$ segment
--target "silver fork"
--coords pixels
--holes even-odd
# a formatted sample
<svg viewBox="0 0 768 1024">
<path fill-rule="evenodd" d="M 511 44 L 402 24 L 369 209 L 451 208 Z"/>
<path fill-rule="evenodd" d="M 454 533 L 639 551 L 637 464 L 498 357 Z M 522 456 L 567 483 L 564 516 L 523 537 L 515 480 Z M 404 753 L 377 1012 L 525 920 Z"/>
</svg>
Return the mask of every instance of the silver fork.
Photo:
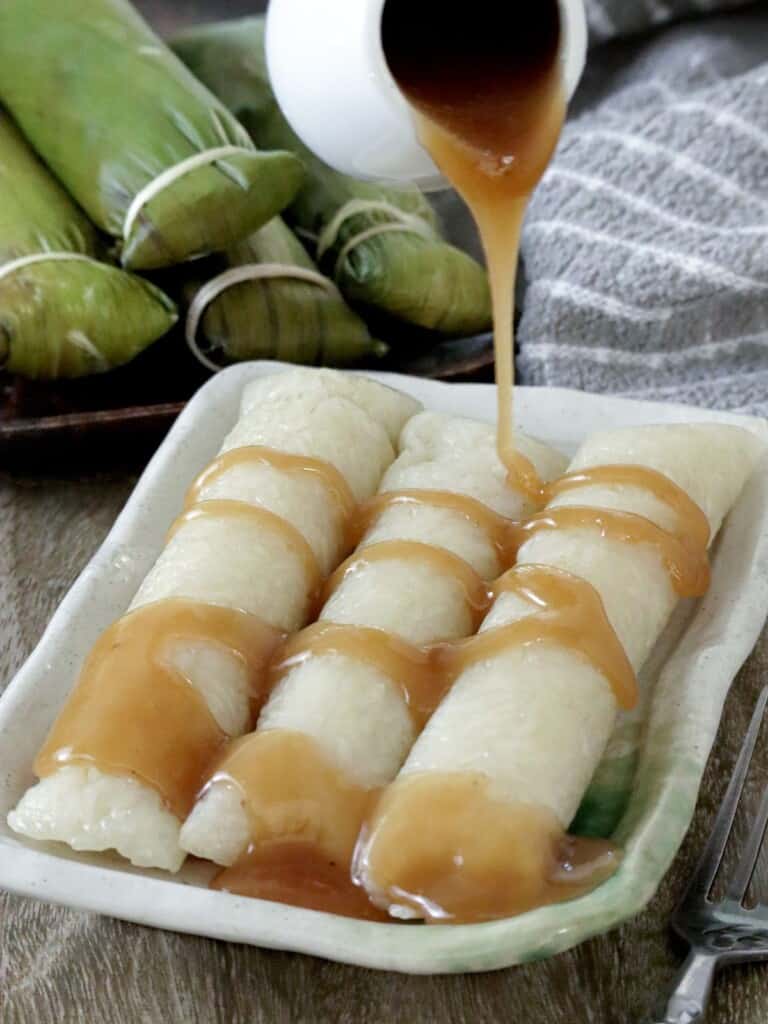
<svg viewBox="0 0 768 1024">
<path fill-rule="evenodd" d="M 663 1018 L 663 1024 L 693 1024 L 703 1019 L 709 999 L 716 970 L 721 966 L 749 961 L 768 960 L 768 905 L 762 904 L 750 910 L 744 907 L 743 902 L 759 856 L 768 822 L 768 785 L 764 791 L 758 812 L 734 875 L 721 902 L 715 903 L 710 900 L 710 892 L 721 865 L 768 702 L 768 686 L 760 695 L 727 790 L 705 849 L 672 921 L 672 928 L 690 945 L 690 953 L 678 976 Z"/>
</svg>

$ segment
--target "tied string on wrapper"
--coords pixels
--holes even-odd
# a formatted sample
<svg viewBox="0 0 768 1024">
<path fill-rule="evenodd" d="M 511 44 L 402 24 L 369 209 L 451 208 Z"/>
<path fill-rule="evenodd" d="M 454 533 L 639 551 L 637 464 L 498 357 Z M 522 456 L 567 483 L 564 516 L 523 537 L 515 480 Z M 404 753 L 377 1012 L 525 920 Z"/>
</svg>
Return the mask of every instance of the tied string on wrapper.
<svg viewBox="0 0 768 1024">
<path fill-rule="evenodd" d="M 266 263 L 262 264 L 248 264 L 227 270 L 209 281 L 199 289 L 190 304 L 185 325 L 185 338 L 191 351 L 201 364 L 214 373 L 219 372 L 223 367 L 214 362 L 201 348 L 197 338 L 200 321 L 208 306 L 224 292 L 234 285 L 259 280 L 267 280 L 280 278 L 302 281 L 322 288 L 331 295 L 340 298 L 340 294 L 334 283 L 320 273 L 307 268 L 277 263 Z"/>
<path fill-rule="evenodd" d="M 126 212 L 122 230 L 123 240 L 127 242 L 143 208 L 161 192 L 186 174 L 199 167 L 215 163 L 228 157 L 242 154 L 251 155 L 254 149 L 241 145 L 230 144 L 205 150 L 189 157 L 164 170 L 149 182 L 135 195 Z"/>
<path fill-rule="evenodd" d="M 433 237 L 433 231 L 427 222 L 417 214 L 411 214 L 384 200 L 375 200 L 353 199 L 342 206 L 316 239 L 316 258 L 319 262 L 327 252 L 335 246 L 342 227 L 350 218 L 369 213 L 384 213 L 391 216 L 393 220 L 370 226 L 352 237 L 344 244 L 334 264 L 333 278 L 338 281 L 342 273 L 345 261 L 351 252 L 362 243 L 382 234 L 393 232 L 402 232 L 416 234 L 427 239 Z M 301 237 L 310 238 L 310 232 L 303 231 Z"/>
</svg>

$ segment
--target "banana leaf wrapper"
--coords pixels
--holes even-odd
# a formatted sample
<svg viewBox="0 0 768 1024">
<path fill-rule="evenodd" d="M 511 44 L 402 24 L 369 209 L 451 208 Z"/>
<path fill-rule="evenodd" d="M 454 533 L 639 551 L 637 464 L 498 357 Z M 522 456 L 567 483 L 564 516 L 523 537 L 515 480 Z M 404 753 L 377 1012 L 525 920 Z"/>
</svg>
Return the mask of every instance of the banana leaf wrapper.
<svg viewBox="0 0 768 1024">
<path fill-rule="evenodd" d="M 162 267 L 230 246 L 268 221 L 294 197 L 303 177 L 299 159 L 286 152 L 260 153 L 236 118 L 177 59 L 125 0 L 1 0 L 0 5 L 0 101 L 10 110 L 26 137 L 98 227 L 118 240 L 123 265 L 137 270 Z"/>
<path fill-rule="evenodd" d="M 357 365 L 383 355 L 387 347 L 373 340 L 364 321 L 351 310 L 334 284 L 321 276 L 307 251 L 279 216 L 224 254 L 189 268 L 193 276 L 184 289 L 190 303 L 186 334 L 190 347 L 204 365 L 215 370 L 230 362 L 254 359 L 271 359 L 303 364 L 343 367 Z M 207 282 L 194 275 L 204 268 L 208 274 Z M 238 280 L 238 275 L 254 274 L 250 279 Z"/>
<path fill-rule="evenodd" d="M 398 320 L 453 335 L 479 333 L 491 325 L 491 305 L 486 273 L 476 261 L 441 238 L 431 206 L 418 190 L 395 190 L 359 182 L 333 171 L 312 154 L 297 137 L 279 109 L 269 83 L 264 50 L 264 20 L 257 17 L 203 26 L 182 33 L 171 44 L 190 69 L 217 94 L 248 130 L 257 144 L 265 148 L 283 147 L 299 154 L 307 172 L 306 182 L 285 214 L 303 238 L 319 240 L 330 230 L 333 237 L 327 251 L 318 253 L 319 262 L 352 303 L 378 310 Z M 400 221 L 406 229 L 377 234 L 349 247 L 351 242 L 372 228 Z M 335 231 L 333 225 L 341 210 L 349 213 Z"/>
<path fill-rule="evenodd" d="M 141 278 L 99 261 L 99 237 L 88 219 L 34 155 L 8 116 L 0 112 L 0 367 L 31 378 L 76 377 L 101 372 L 127 362 L 163 334 L 177 319 L 174 304 L 157 288 Z M 19 259 L 47 253 L 46 260 L 10 267 Z"/>
</svg>

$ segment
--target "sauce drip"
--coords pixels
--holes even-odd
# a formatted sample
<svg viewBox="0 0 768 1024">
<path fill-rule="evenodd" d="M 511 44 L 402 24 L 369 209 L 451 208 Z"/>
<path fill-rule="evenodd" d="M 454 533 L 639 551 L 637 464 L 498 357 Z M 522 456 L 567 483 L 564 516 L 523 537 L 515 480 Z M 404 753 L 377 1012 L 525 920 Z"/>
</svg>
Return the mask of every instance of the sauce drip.
<svg viewBox="0 0 768 1024">
<path fill-rule="evenodd" d="M 573 899 L 593 889 L 616 870 L 621 854 L 610 842 L 565 835 L 558 819 L 547 808 L 525 804 L 513 804 L 494 797 L 488 778 L 478 772 L 416 774 L 399 779 L 387 788 L 360 840 L 353 870 L 355 878 L 375 879 L 377 903 L 407 906 L 430 923 L 478 922 L 508 917 L 537 907 Z M 414 827 L 414 823 L 428 823 L 427 827 Z"/>
<path fill-rule="evenodd" d="M 464 591 L 465 599 L 473 615 L 474 629 L 478 626 L 489 605 L 488 589 L 485 583 L 470 564 L 449 550 L 438 546 L 417 541 L 391 540 L 365 546 L 353 554 L 328 578 L 324 592 L 324 602 L 329 599 L 345 578 L 361 571 L 375 563 L 399 560 L 406 561 L 415 561 L 457 581 Z"/>
<path fill-rule="evenodd" d="M 318 622 L 287 640 L 273 663 L 272 674 L 274 684 L 299 665 L 316 656 L 340 654 L 370 665 L 397 684 L 411 713 L 416 731 L 420 731 L 456 678 L 474 664 L 496 657 L 510 648 L 548 643 L 568 648 L 591 662 L 610 684 L 621 708 L 633 708 L 638 696 L 634 672 L 606 614 L 597 591 L 587 581 L 547 566 L 523 565 L 510 570 L 487 591 L 488 603 L 501 592 L 513 592 L 536 608 L 536 614 L 463 640 L 418 647 L 378 629 Z"/>
<path fill-rule="evenodd" d="M 680 597 L 698 597 L 707 592 L 710 580 L 710 569 L 706 548 L 700 548 L 685 533 L 671 534 L 644 517 L 632 513 L 580 506 L 565 506 L 543 510 L 518 526 L 518 540 L 520 548 L 532 536 L 543 531 L 562 529 L 597 529 L 602 537 L 625 543 L 652 545 L 660 551 L 674 588 Z"/>
<path fill-rule="evenodd" d="M 89 655 L 76 686 L 35 760 L 35 771 L 41 779 L 66 764 L 89 764 L 108 774 L 134 776 L 156 790 L 179 818 L 187 816 L 214 757 L 226 739 L 203 697 L 172 661 L 172 650 L 177 643 L 199 643 L 223 649 L 242 662 L 251 684 L 251 706 L 255 717 L 270 659 L 284 635 L 255 616 L 237 610 L 179 599 L 167 599 L 129 612 L 102 634 Z M 309 605 L 315 603 L 321 580 L 320 566 L 311 546 L 295 526 L 269 510 L 247 502 L 225 499 L 200 500 L 205 490 L 214 481 L 237 465 L 260 463 L 290 474 L 310 474 L 319 479 L 336 505 L 345 534 L 354 519 L 355 500 L 342 474 L 331 463 L 254 446 L 227 451 L 207 466 L 188 490 L 184 510 L 170 528 L 168 540 L 186 524 L 201 519 L 238 520 L 280 536 L 287 548 L 297 556 L 306 574 Z"/>
<path fill-rule="evenodd" d="M 327 758 L 315 740 L 302 734 L 282 729 L 255 733 L 232 744 L 212 780 L 236 787 L 240 793 L 251 824 L 251 843 L 235 864 L 219 873 L 213 881 L 214 888 L 374 921 L 387 919 L 371 905 L 365 892 L 351 881 L 349 867 L 361 823 L 377 800 L 378 792 L 353 785 Z"/>
<path fill-rule="evenodd" d="M 532 464 L 516 450 L 514 442 L 512 394 L 514 372 L 513 343 L 514 289 L 522 224 L 529 198 L 552 156 L 564 120 L 565 108 L 559 58 L 561 25 L 557 4 L 552 0 L 521 5 L 490 0 L 475 0 L 470 17 L 461 5 L 448 5 L 439 0 L 421 0 L 417 14 L 408 0 L 387 0 L 382 19 L 383 49 L 393 77 L 416 112 L 419 137 L 447 178 L 466 201 L 478 225 L 488 264 L 494 315 L 498 416 L 498 445 L 500 458 L 509 471 L 510 480 L 536 498 L 543 488 Z"/>
<path fill-rule="evenodd" d="M 411 715 L 416 733 L 421 730 L 449 688 L 452 679 L 441 647 L 417 647 L 382 630 L 320 622 L 309 627 L 288 640 L 273 668 L 275 684 L 292 670 L 313 657 L 335 654 L 345 656 L 368 665 L 380 672 L 400 688 L 403 699 Z"/>
<path fill-rule="evenodd" d="M 348 524 L 353 521 L 357 506 L 354 496 L 344 476 L 333 464 L 317 458 L 296 455 L 261 446 L 245 446 L 224 452 L 207 466 L 190 487 L 185 500 L 185 508 L 197 504 L 209 486 L 236 466 L 247 465 L 267 465 L 283 473 L 294 475 L 308 475 L 319 480 L 335 504 L 341 523 Z"/>
<path fill-rule="evenodd" d="M 278 729 L 258 732 L 236 744 L 212 779 L 238 786 L 251 821 L 251 842 L 237 863 L 217 877 L 216 886 L 244 894 L 356 916 L 370 916 L 361 896 L 339 865 L 348 866 L 353 846 L 378 794 L 354 785 L 327 759 L 314 738 Z M 634 671 L 605 613 L 600 597 L 588 582 L 551 567 L 528 565 L 513 569 L 496 584 L 497 593 L 512 592 L 536 608 L 532 615 L 461 641 L 416 647 L 377 629 L 319 623 L 288 639 L 273 663 L 273 683 L 310 658 L 330 654 L 342 654 L 373 666 L 399 687 L 418 733 L 455 679 L 472 666 L 522 646 L 545 644 L 565 647 L 593 664 L 612 688 L 620 707 L 631 708 L 638 698 Z M 536 899 L 567 899 L 579 894 L 573 885 L 561 882 L 554 888 L 541 888 L 563 859 L 564 839 L 558 823 L 549 822 L 543 838 L 535 836 L 535 861 L 529 872 Z M 540 808 L 506 809 L 503 839 L 522 827 L 515 846 L 500 852 L 492 835 L 488 851 L 477 836 L 474 845 L 485 862 L 504 853 L 505 875 L 499 865 L 489 864 L 490 894 L 494 899 L 504 879 L 511 886 L 510 871 L 523 838 L 526 843 L 541 812 Z M 568 837 L 572 854 L 591 864 L 605 854 L 612 871 L 617 857 L 608 843 L 599 847 Z M 429 920 L 470 918 L 466 906 L 446 911 L 439 898 L 422 907 Z M 435 800 L 430 814 L 420 807 L 421 817 L 410 817 L 399 839 L 413 848 L 412 836 L 415 823 L 444 813 L 443 799 Z M 413 894 L 434 893 L 437 879 L 423 872 L 414 883 Z M 581 889 L 587 891 L 602 868 L 593 864 Z M 447 822 L 440 817 L 437 832 L 448 844 Z M 462 870 L 452 868 L 460 888 L 467 884 Z M 443 848 L 458 856 L 465 855 L 455 842 Z M 383 811 L 375 811 L 377 821 L 389 806 L 387 789 Z M 444 906 L 454 908 L 456 901 L 450 893 Z M 515 896 L 525 904 L 527 889 Z M 498 906 L 509 907 L 510 894 Z M 530 849 L 519 857 L 534 856 Z M 385 877 L 390 868 L 385 856 Z M 478 816 L 480 808 L 466 813 Z M 479 920 L 489 915 L 481 909 Z"/>
<path fill-rule="evenodd" d="M 691 550 L 706 551 L 710 540 L 710 523 L 703 511 L 686 492 L 665 475 L 648 467 L 636 465 L 619 464 L 598 466 L 569 473 L 548 484 L 545 489 L 548 502 L 560 495 L 575 490 L 595 486 L 628 486 L 647 491 L 676 514 L 678 521 L 676 536 L 688 539 Z"/>
<path fill-rule="evenodd" d="M 281 638 L 281 634 L 245 612 L 180 600 L 165 600 L 130 611 L 100 636 L 84 666 L 77 684 L 35 760 L 34 770 L 41 779 L 68 764 L 92 765 L 107 773 L 134 776 L 157 791 L 174 814 L 183 819 L 189 812 L 214 759 L 227 739 L 200 694 L 173 663 L 173 648 L 179 643 L 202 641 L 231 653 L 243 663 L 256 698 L 269 660 Z"/>
<path fill-rule="evenodd" d="M 456 646 L 456 652 L 451 657 L 451 671 L 454 678 L 471 666 L 499 655 L 512 648 L 542 645 L 563 647 L 587 660 L 601 673 L 611 687 L 620 707 L 628 711 L 637 704 L 638 691 L 635 673 L 609 620 L 598 592 L 586 581 L 569 573 L 546 566 L 530 564 L 517 566 L 495 583 L 495 593 L 513 593 L 535 607 L 536 612 L 526 618 L 482 632 Z"/>
<path fill-rule="evenodd" d="M 301 532 L 292 524 L 278 515 L 262 507 L 242 501 L 223 499 L 205 500 L 187 507 L 173 523 L 167 535 L 167 542 L 187 523 L 209 518 L 215 520 L 232 519 L 247 523 L 258 531 L 267 530 L 278 535 L 289 549 L 299 558 L 305 574 L 310 603 L 314 602 L 322 580 L 322 575 L 317 558 L 312 548 Z"/>
<path fill-rule="evenodd" d="M 513 562 L 515 553 L 514 539 L 510 534 L 510 520 L 499 514 L 479 500 L 466 495 L 448 491 L 421 489 L 405 489 L 380 494 L 361 505 L 357 515 L 356 535 L 360 538 L 391 507 L 417 505 L 427 505 L 455 512 L 485 532 L 502 566 L 507 567 Z"/>
</svg>

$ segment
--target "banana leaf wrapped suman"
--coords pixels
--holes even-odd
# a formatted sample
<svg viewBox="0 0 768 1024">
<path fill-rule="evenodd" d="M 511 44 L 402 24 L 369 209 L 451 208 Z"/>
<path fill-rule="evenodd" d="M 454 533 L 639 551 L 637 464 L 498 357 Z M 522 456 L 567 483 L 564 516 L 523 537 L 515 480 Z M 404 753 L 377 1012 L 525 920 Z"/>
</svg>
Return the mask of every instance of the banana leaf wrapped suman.
<svg viewBox="0 0 768 1024">
<path fill-rule="evenodd" d="M 141 278 L 99 261 L 99 239 L 92 224 L 35 156 L 7 115 L 0 111 L 0 367 L 31 378 L 75 377 L 101 372 L 129 361 L 171 327 L 177 318 L 174 305 L 160 290 Z"/>
<path fill-rule="evenodd" d="M 372 339 L 366 325 L 348 306 L 336 286 L 319 272 L 309 255 L 281 218 L 275 218 L 248 238 L 221 254 L 188 267 L 191 277 L 186 290 L 190 300 L 186 326 L 187 341 L 196 357 L 213 371 L 230 362 L 251 359 L 274 359 L 307 365 L 350 366 L 384 353 L 386 347 Z M 201 272 L 205 271 L 209 278 L 203 283 Z"/>
<path fill-rule="evenodd" d="M 10 111 L 30 142 L 98 227 L 119 240 L 123 265 L 137 270 L 162 267 L 229 246 L 267 222 L 290 201 L 303 179 L 299 160 L 287 152 L 260 153 L 232 114 L 184 67 L 125 0 L 1 0 L 0 5 L 0 100 Z"/>
<path fill-rule="evenodd" d="M 487 329 L 492 321 L 486 273 L 478 263 L 441 239 L 431 207 L 419 191 L 390 189 L 355 181 L 328 168 L 301 143 L 280 111 L 269 85 L 264 48 L 264 21 L 258 17 L 203 26 L 180 34 L 171 45 L 195 74 L 219 96 L 263 148 L 283 147 L 299 154 L 307 171 L 307 181 L 285 214 L 303 237 L 315 241 L 317 259 L 352 303 L 380 310 L 396 319 L 448 334 L 473 334 Z"/>
</svg>

